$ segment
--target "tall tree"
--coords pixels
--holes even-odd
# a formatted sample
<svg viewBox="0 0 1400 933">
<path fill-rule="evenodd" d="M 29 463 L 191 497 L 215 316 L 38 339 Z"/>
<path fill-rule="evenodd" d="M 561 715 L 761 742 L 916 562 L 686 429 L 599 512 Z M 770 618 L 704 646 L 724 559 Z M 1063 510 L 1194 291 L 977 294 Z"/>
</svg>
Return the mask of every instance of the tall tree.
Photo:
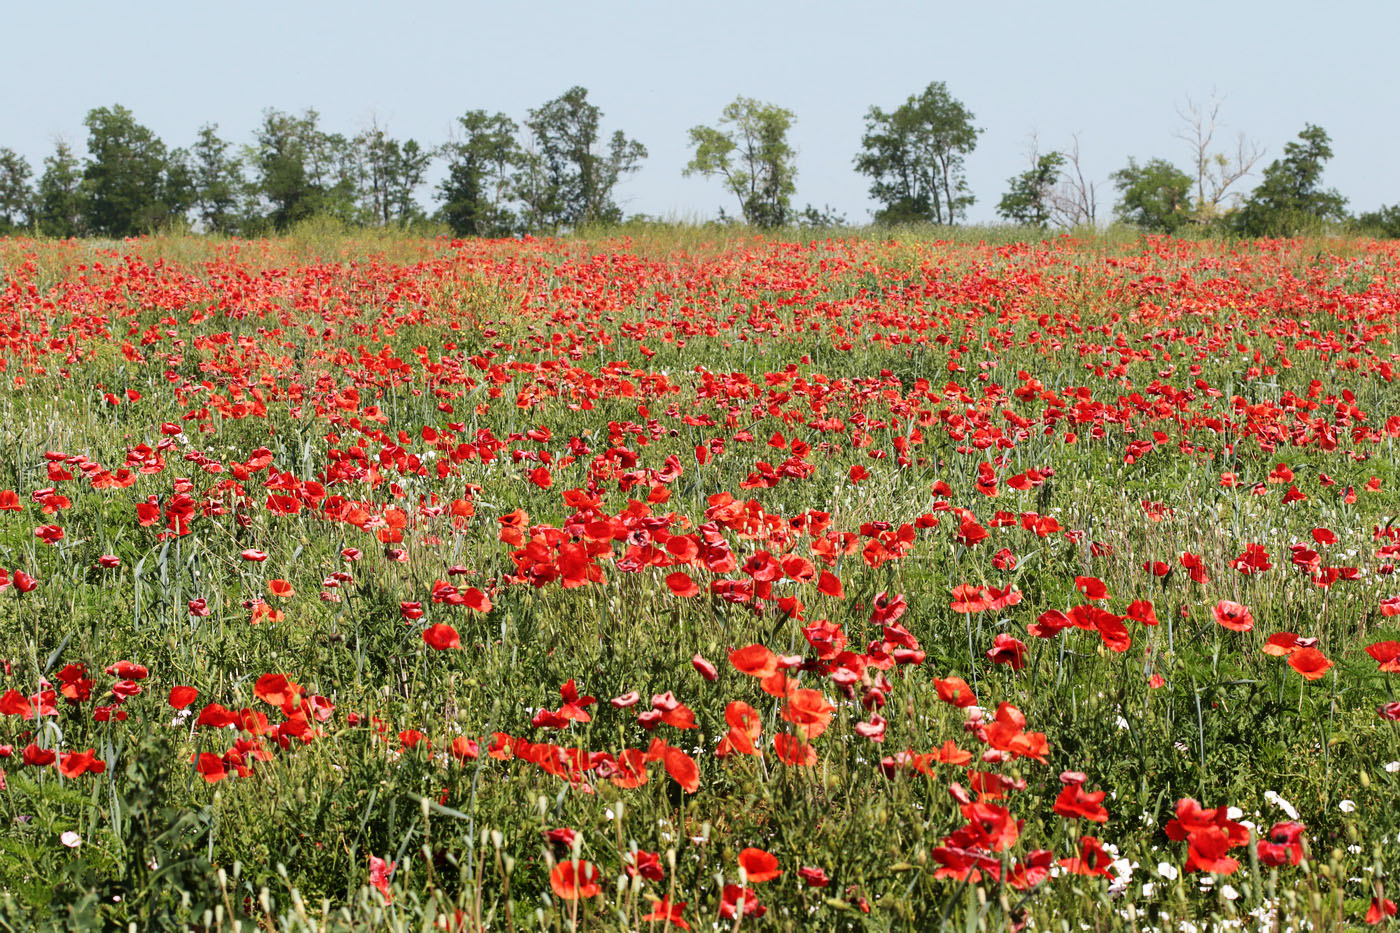
<svg viewBox="0 0 1400 933">
<path fill-rule="evenodd" d="M 119 105 L 90 110 L 84 122 L 89 131 L 88 158 L 83 170 L 82 211 L 87 228 L 93 234 L 114 237 L 131 236 L 156 229 L 183 212 L 182 193 L 167 174 L 170 168 L 166 146 L 151 130 L 136 122 L 131 111 Z"/>
<path fill-rule="evenodd" d="M 206 124 L 199 129 L 197 138 L 190 154 L 194 206 L 203 228 L 208 232 L 226 235 L 239 232 L 241 219 L 239 209 L 240 197 L 245 185 L 241 160 L 234 151 L 231 143 L 219 137 L 216 124 Z"/>
<path fill-rule="evenodd" d="M 1130 157 L 1128 166 L 1114 173 L 1111 177 L 1119 193 L 1116 212 L 1122 220 L 1148 231 L 1173 233 L 1189 222 L 1192 216 L 1191 190 L 1194 179 L 1166 160 L 1157 158 L 1140 165 Z"/>
<path fill-rule="evenodd" d="M 67 142 L 61 139 L 56 142 L 54 153 L 44 159 L 44 171 L 37 184 L 36 199 L 36 223 L 40 232 L 46 236 L 66 238 L 84 234 L 81 191 L 82 177 L 81 164 Z"/>
<path fill-rule="evenodd" d="M 0 235 L 11 233 L 30 225 L 32 221 L 34 208 L 34 195 L 29 183 L 33 170 L 27 160 L 11 148 L 0 148 Z"/>
<path fill-rule="evenodd" d="M 1346 198 L 1333 189 L 1321 189 L 1321 180 L 1325 164 L 1333 155 L 1328 134 L 1319 126 L 1307 123 L 1296 141 L 1289 142 L 1285 147 L 1283 158 L 1276 160 L 1265 169 L 1260 183 L 1232 218 L 1235 231 L 1247 236 L 1290 236 L 1321 222 L 1341 220 L 1345 217 Z"/>
<path fill-rule="evenodd" d="M 360 199 L 362 210 L 371 224 L 378 226 L 402 225 L 422 217 L 422 211 L 414 199 L 414 191 L 423 184 L 432 155 L 412 139 L 402 142 L 388 136 L 387 132 L 376 124 L 356 138 L 362 163 Z"/>
<path fill-rule="evenodd" d="M 726 187 L 738 200 L 745 221 L 757 227 L 775 227 L 788 223 L 792 216 L 791 198 L 795 191 L 795 153 L 787 140 L 787 134 L 795 118 L 790 110 L 749 98 L 739 97 L 724 108 L 718 127 L 696 126 L 689 131 L 691 145 L 695 147 L 695 155 L 684 170 L 683 175 L 722 176 Z"/>
<path fill-rule="evenodd" d="M 472 110 L 457 119 L 463 136 L 445 145 L 442 150 L 448 160 L 447 175 L 438 187 L 439 217 L 459 236 L 501 237 L 510 235 L 516 220 L 507 205 L 508 184 L 511 171 L 520 165 L 522 153 L 516 138 L 518 126 L 503 113 L 488 115 L 485 110 Z"/>
<path fill-rule="evenodd" d="M 1066 161 L 1063 154 L 1056 152 L 1041 154 L 1031 151 L 1031 168 L 1008 180 L 1008 191 L 1000 200 L 997 211 L 1000 216 L 1011 222 L 1030 226 L 1045 227 L 1052 219 L 1052 195 Z"/>
<path fill-rule="evenodd" d="M 1362 233 L 1392 239 L 1400 238 L 1400 204 L 1396 205 L 1382 205 L 1377 210 L 1361 213 L 1356 220 L 1356 225 Z"/>
<path fill-rule="evenodd" d="M 884 205 L 874 215 L 878 224 L 923 221 L 944 224 L 954 224 L 974 201 L 964 177 L 965 157 L 974 150 L 981 130 L 973 125 L 974 115 L 948 93 L 945 83 L 936 81 L 889 113 L 873 105 L 867 113 L 862 152 L 855 159 L 856 170 L 872 178 L 870 196 Z"/>
<path fill-rule="evenodd" d="M 1214 136 L 1222 124 L 1220 116 L 1224 101 L 1213 94 L 1209 104 L 1203 106 L 1188 97 L 1185 107 L 1176 110 L 1183 126 L 1176 135 L 1190 146 L 1195 177 L 1196 196 L 1192 211 L 1192 220 L 1199 223 L 1209 222 L 1219 216 L 1229 200 L 1237 200 L 1237 195 L 1230 192 L 1234 185 L 1250 174 L 1265 152 L 1257 144 L 1246 139 L 1242 132 L 1237 138 L 1234 153 L 1230 155 L 1214 150 Z"/>
<path fill-rule="evenodd" d="M 1051 191 L 1050 200 L 1050 218 L 1052 223 L 1063 228 L 1071 228 L 1097 225 L 1097 201 L 1098 183 L 1089 179 L 1085 174 L 1080 151 L 1079 136 L 1075 133 L 1070 147 L 1062 153 L 1064 160 L 1057 183 Z"/>
<path fill-rule="evenodd" d="M 623 214 L 612 195 L 622 176 L 637 171 L 648 152 L 641 143 L 616 130 L 603 148 L 599 141 L 600 108 L 588 102 L 586 89 L 576 86 L 530 112 L 525 124 L 531 135 L 516 185 L 517 195 L 525 202 L 527 217 L 534 227 L 555 230 L 599 223 L 617 223 Z"/>
<path fill-rule="evenodd" d="M 323 132 L 319 126 L 319 115 L 313 108 L 296 115 L 271 109 L 266 111 L 248 160 L 254 168 L 256 191 L 266 203 L 270 225 L 280 231 L 312 216 L 325 215 L 349 222 L 356 221 L 363 165 L 358 146 L 343 134 Z"/>
</svg>

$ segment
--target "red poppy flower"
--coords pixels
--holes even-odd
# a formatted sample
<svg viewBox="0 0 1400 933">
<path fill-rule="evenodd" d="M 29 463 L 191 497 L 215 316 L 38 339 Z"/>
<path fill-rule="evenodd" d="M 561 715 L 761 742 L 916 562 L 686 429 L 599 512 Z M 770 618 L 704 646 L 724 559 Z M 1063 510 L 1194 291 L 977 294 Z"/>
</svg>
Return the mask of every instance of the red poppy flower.
<svg viewBox="0 0 1400 933">
<path fill-rule="evenodd" d="M 423 631 L 422 636 L 424 642 L 435 650 L 442 650 L 461 647 L 459 634 L 451 625 L 439 623 L 429 627 Z"/>
<path fill-rule="evenodd" d="M 790 766 L 810 767 L 815 765 L 817 761 L 817 755 L 815 749 L 810 745 L 791 735 L 785 733 L 781 733 L 774 736 L 774 744 L 779 760 Z"/>
<path fill-rule="evenodd" d="M 1288 656 L 1288 664 L 1303 677 L 1308 680 L 1316 680 L 1322 678 L 1334 664 L 1315 648 L 1307 647 L 1294 652 Z"/>
<path fill-rule="evenodd" d="M 761 917 L 766 913 L 767 908 L 760 904 L 753 892 L 747 888 L 742 888 L 733 884 L 726 884 L 722 890 L 722 897 L 719 910 L 720 916 L 725 919 L 732 919 L 736 917 L 748 916 Z"/>
<path fill-rule="evenodd" d="M 1254 621 L 1249 609 L 1241 604 L 1226 600 L 1221 600 L 1212 610 L 1216 621 L 1224 628 L 1238 632 L 1247 632 L 1253 628 Z"/>
<path fill-rule="evenodd" d="M 754 677 L 768 677 L 777 670 L 777 657 L 770 649 L 756 643 L 730 653 L 729 660 L 736 670 Z"/>
<path fill-rule="evenodd" d="M 699 595 L 700 589 L 691 577 L 684 572 L 676 571 L 666 577 L 666 585 L 674 595 L 684 598 L 690 598 Z"/>
<path fill-rule="evenodd" d="M 971 687 L 962 678 L 954 676 L 944 679 L 934 678 L 933 681 L 939 696 L 940 700 L 960 708 L 970 707 L 977 704 L 977 699 Z"/>
<path fill-rule="evenodd" d="M 584 860 L 567 860 L 557 864 L 550 874 L 550 886 L 555 895 L 565 900 L 587 899 L 596 896 L 601 889 L 597 882 L 600 875 L 595 866 Z"/>
<path fill-rule="evenodd" d="M 1006 633 L 1001 633 L 994 638 L 993 647 L 985 654 L 993 663 L 1010 665 L 1013 671 L 1020 671 L 1024 666 L 1024 656 L 1026 649 L 1025 643 Z"/>
<path fill-rule="evenodd" d="M 198 696 L 198 690 L 190 686 L 177 686 L 172 688 L 169 694 L 169 704 L 177 710 L 187 708 Z"/>
<path fill-rule="evenodd" d="M 1076 781 L 1063 787 L 1052 808 L 1056 814 L 1070 818 L 1081 818 L 1094 822 L 1102 823 L 1108 821 L 1108 811 L 1101 805 L 1106 795 L 1106 791 L 1087 792 L 1083 790 L 1082 782 Z"/>
<path fill-rule="evenodd" d="M 671 902 L 668 894 L 654 905 L 652 912 L 641 917 L 642 920 L 652 922 L 659 921 L 682 930 L 688 930 L 692 928 L 682 917 L 682 912 L 688 902 Z"/>
<path fill-rule="evenodd" d="M 763 850 L 755 848 L 745 848 L 739 854 L 738 859 L 740 867 L 744 869 L 748 883 L 762 883 L 778 877 L 783 873 L 775 856 Z"/>
</svg>

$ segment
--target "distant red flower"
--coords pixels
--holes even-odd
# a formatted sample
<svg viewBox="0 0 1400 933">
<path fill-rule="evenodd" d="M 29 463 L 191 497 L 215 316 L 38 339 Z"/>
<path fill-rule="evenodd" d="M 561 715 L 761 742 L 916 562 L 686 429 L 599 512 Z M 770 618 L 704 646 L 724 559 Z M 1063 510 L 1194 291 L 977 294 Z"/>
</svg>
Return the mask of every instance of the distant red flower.
<svg viewBox="0 0 1400 933">
<path fill-rule="evenodd" d="M 1383 922 L 1388 918 L 1396 915 L 1397 909 L 1396 903 L 1388 899 L 1377 896 L 1373 897 L 1364 921 L 1369 925 L 1377 925 Z"/>
</svg>

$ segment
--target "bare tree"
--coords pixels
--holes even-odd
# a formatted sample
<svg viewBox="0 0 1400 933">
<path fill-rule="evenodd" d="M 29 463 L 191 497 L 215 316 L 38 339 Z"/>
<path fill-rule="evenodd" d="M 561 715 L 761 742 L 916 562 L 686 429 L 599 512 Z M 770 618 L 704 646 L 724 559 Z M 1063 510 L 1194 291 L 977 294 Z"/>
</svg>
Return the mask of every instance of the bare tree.
<svg viewBox="0 0 1400 933">
<path fill-rule="evenodd" d="M 1097 208 L 1097 183 L 1086 179 L 1082 166 L 1080 151 L 1079 137 L 1077 133 L 1072 136 L 1072 147 L 1063 153 L 1064 160 L 1058 183 L 1049 195 L 1050 220 L 1056 225 L 1067 228 L 1095 225 Z"/>
<path fill-rule="evenodd" d="M 1176 135 L 1191 147 L 1196 174 L 1196 199 L 1195 214 L 1198 222 L 1204 222 L 1218 213 L 1232 186 L 1251 173 L 1253 168 L 1264 155 L 1265 150 L 1241 133 L 1237 137 L 1234 156 L 1228 156 L 1221 152 L 1212 152 L 1212 145 L 1216 130 L 1225 125 L 1220 118 L 1224 100 L 1213 91 L 1209 103 L 1203 106 L 1188 97 L 1184 106 L 1176 110 L 1184 125 Z M 1234 194 L 1230 198 L 1237 199 L 1240 195 Z"/>
</svg>

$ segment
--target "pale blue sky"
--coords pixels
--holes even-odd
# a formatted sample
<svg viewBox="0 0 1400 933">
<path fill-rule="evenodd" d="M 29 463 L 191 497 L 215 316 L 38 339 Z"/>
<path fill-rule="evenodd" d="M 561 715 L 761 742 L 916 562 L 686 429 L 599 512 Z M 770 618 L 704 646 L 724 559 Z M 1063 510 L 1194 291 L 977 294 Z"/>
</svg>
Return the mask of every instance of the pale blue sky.
<svg viewBox="0 0 1400 933">
<path fill-rule="evenodd" d="M 1395 52 L 1400 5 L 1390 2 L 1068 2 L 932 3 L 730 2 L 428 2 L 203 2 L 59 3 L 7 4 L 3 15 L 6 92 L 0 96 L 0 140 L 39 165 L 59 134 L 81 147 L 87 110 L 120 102 L 172 146 L 189 144 L 203 122 L 217 122 L 224 137 L 248 143 L 265 107 L 320 110 L 325 128 L 354 133 L 376 118 L 394 135 L 433 144 L 446 140 L 454 117 L 469 109 L 501 110 L 519 121 L 527 110 L 580 83 L 604 113 L 604 132 L 622 129 L 648 146 L 651 158 L 617 192 L 627 211 L 686 217 L 714 216 L 720 205 L 734 212 L 717 182 L 682 178 L 689 126 L 716 121 L 723 106 L 739 94 L 786 106 L 798 117 L 791 137 L 799 151 L 796 203 L 830 204 L 854 222 L 869 219 L 868 181 L 851 170 L 869 105 L 891 108 L 936 79 L 967 105 L 985 131 L 966 168 L 976 201 L 968 219 L 990 221 L 1008 178 L 1025 168 L 1028 136 L 1036 131 L 1042 150 L 1065 146 L 1077 131 L 1085 167 L 1101 184 L 1102 214 L 1112 205 L 1108 176 L 1132 157 L 1165 156 L 1189 166 L 1175 111 L 1188 97 L 1224 96 L 1225 144 L 1242 130 L 1268 150 L 1264 165 L 1309 121 L 1328 130 L 1336 154 L 1324 178 L 1359 210 L 1400 202 L 1400 71 Z"/>
</svg>

